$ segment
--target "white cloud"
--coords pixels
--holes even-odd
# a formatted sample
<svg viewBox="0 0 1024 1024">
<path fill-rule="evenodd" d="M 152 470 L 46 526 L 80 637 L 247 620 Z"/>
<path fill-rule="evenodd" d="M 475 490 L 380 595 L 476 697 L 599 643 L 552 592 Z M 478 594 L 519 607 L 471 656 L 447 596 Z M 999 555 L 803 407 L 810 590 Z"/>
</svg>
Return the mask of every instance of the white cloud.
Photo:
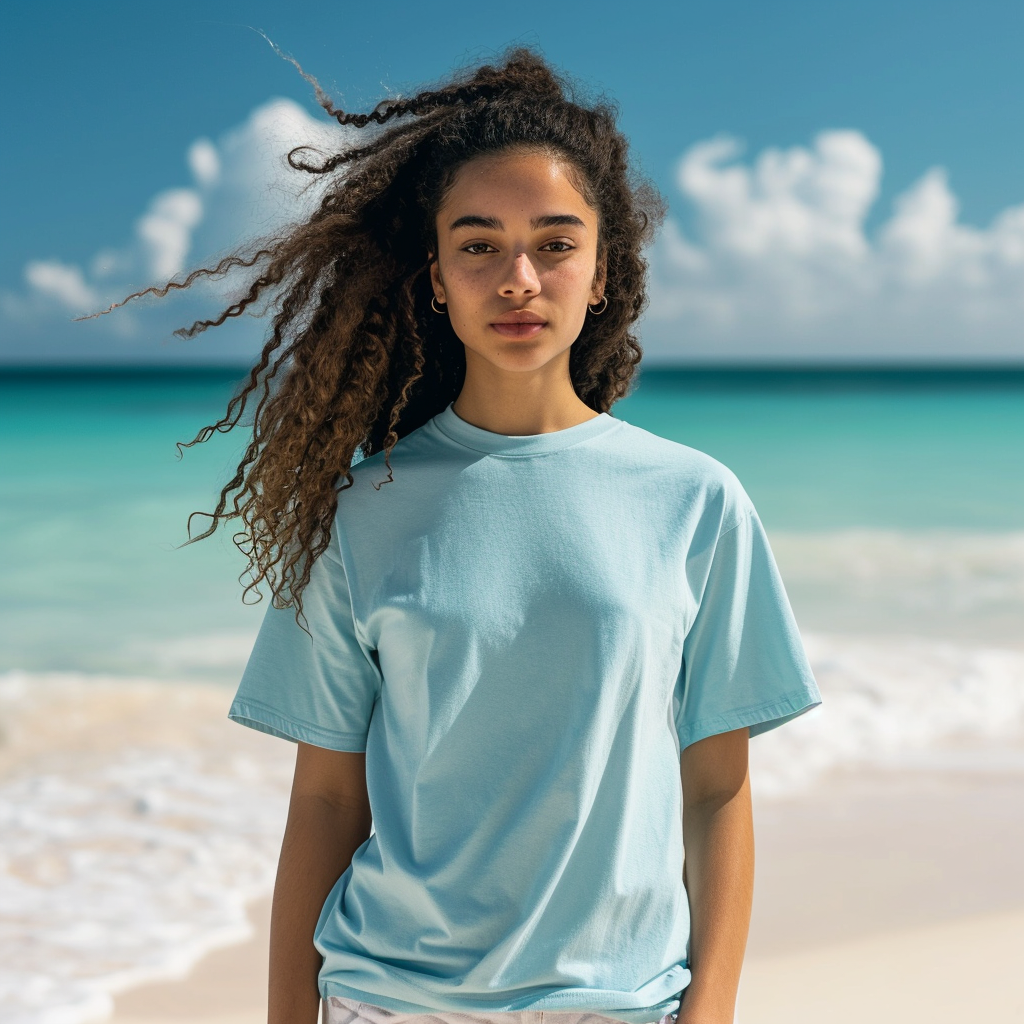
<svg viewBox="0 0 1024 1024">
<path fill-rule="evenodd" d="M 209 139 L 201 138 L 194 141 L 188 150 L 188 163 L 193 176 L 199 185 L 206 187 L 215 185 L 220 176 L 221 168 L 221 161 L 216 147 Z"/>
<path fill-rule="evenodd" d="M 291 148 L 306 143 L 332 152 L 344 144 L 347 133 L 340 127 L 315 120 L 294 102 L 277 98 L 257 107 L 246 121 L 216 140 L 197 138 L 185 153 L 192 184 L 158 193 L 135 223 L 135 237 L 123 244 L 102 246 L 84 267 L 53 260 L 34 260 L 25 266 L 26 293 L 0 293 L 0 311 L 19 329 L 3 333 L 3 342 L 15 358 L 24 358 L 24 332 L 35 330 L 38 346 L 47 346 L 54 357 L 126 355 L 126 345 L 135 342 L 136 357 L 160 357 L 149 345 L 220 302 L 233 282 L 215 282 L 199 288 L 191 296 L 168 302 L 144 303 L 83 324 L 68 324 L 68 316 L 97 311 L 144 286 L 163 283 L 195 265 L 202 265 L 252 237 L 270 233 L 304 214 L 318 197 L 309 175 L 289 169 L 285 156 Z M 233 340 L 226 340 L 232 331 L 216 331 L 181 355 L 185 358 L 246 358 L 256 349 L 264 324 L 253 325 L 244 340 L 238 336 L 246 330 L 235 324 Z"/>
<path fill-rule="evenodd" d="M 191 243 L 192 231 L 202 219 L 203 205 L 198 192 L 190 189 L 173 189 L 157 195 L 152 202 L 149 210 L 137 223 L 136 232 L 148 252 L 148 267 L 151 276 L 156 279 L 169 279 L 182 271 Z"/>
<path fill-rule="evenodd" d="M 332 152 L 343 146 L 353 130 L 314 119 L 296 104 L 279 98 L 256 108 L 245 122 L 225 133 L 218 141 L 213 153 L 199 156 L 208 140 L 201 140 L 190 149 L 190 161 L 207 214 L 194 234 L 195 251 L 202 256 L 233 246 L 246 235 L 271 232 L 306 212 L 316 198 L 316 184 L 308 174 L 291 170 L 284 161 L 287 152 L 298 145 L 308 145 Z M 216 174 L 211 174 L 214 164 L 211 156 L 216 156 Z"/>
<path fill-rule="evenodd" d="M 28 284 L 42 297 L 54 300 L 62 307 L 64 312 L 80 313 L 96 305 L 98 298 L 97 294 L 86 282 L 81 268 L 52 260 L 50 261 L 32 261 L 25 267 L 25 278 Z"/>
<path fill-rule="evenodd" d="M 651 306 L 642 329 L 645 349 L 651 361 L 759 359 L 839 360 L 1024 358 L 1024 205 L 1007 208 L 984 229 L 963 224 L 944 170 L 933 168 L 895 201 L 890 217 L 870 235 L 864 226 L 879 193 L 883 165 L 879 151 L 858 131 L 821 132 L 809 147 L 767 150 L 745 164 L 737 141 L 721 137 L 697 143 L 684 154 L 677 167 L 675 207 L 688 206 L 694 228 L 687 232 L 671 218 L 653 248 Z M 33 358 L 91 357 L 248 359 L 256 351 L 266 325 L 243 320 L 172 351 L 153 347 L 179 326 L 215 310 L 233 283 L 212 282 L 170 302 L 142 303 L 87 324 L 68 324 L 69 316 L 102 308 L 143 286 L 160 283 L 303 215 L 318 198 L 310 177 L 286 167 L 287 150 L 304 143 L 333 152 L 349 137 L 338 126 L 315 119 L 291 101 L 278 99 L 257 107 L 244 122 L 214 140 L 197 138 L 185 155 L 192 180 L 152 198 L 128 241 L 108 240 L 84 266 L 38 259 L 25 265 L 25 291 L 0 294 L 0 314 L 18 329 L 0 332 L 0 342 L 14 358 L 23 358 L 24 337 L 35 332 Z"/>
<path fill-rule="evenodd" d="M 676 220 L 669 220 L 652 253 L 652 304 L 645 323 L 645 346 L 652 361 L 679 358 L 711 360 L 797 358 L 811 359 L 1024 358 L 1024 205 L 1004 210 L 987 229 L 975 228 L 958 222 L 958 203 L 941 168 L 931 169 L 895 202 L 892 215 L 872 237 L 865 231 L 865 221 L 878 195 L 882 171 L 881 154 L 862 134 L 854 131 L 821 132 L 810 148 L 767 149 L 749 166 L 736 161 L 741 150 L 734 140 L 720 137 L 693 145 L 679 162 L 676 184 L 694 216 L 694 237 L 687 237 Z"/>
</svg>

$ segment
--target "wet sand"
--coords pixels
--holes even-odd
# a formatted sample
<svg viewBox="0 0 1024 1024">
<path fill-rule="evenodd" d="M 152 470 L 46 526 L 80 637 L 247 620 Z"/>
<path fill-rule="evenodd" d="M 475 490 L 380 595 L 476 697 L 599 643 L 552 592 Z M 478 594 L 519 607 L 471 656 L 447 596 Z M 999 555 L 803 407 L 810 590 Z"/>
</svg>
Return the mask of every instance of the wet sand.
<svg viewBox="0 0 1024 1024">
<path fill-rule="evenodd" d="M 184 979 L 149 985 L 126 992 L 116 999 L 114 1019 L 118 1024 L 160 1024 L 165 1021 L 180 1024 L 185 1020 L 213 1024 L 253 1024 L 265 1020 L 270 909 L 270 898 L 250 905 L 249 913 L 255 934 L 245 943 L 215 951 L 202 960 Z"/>
</svg>

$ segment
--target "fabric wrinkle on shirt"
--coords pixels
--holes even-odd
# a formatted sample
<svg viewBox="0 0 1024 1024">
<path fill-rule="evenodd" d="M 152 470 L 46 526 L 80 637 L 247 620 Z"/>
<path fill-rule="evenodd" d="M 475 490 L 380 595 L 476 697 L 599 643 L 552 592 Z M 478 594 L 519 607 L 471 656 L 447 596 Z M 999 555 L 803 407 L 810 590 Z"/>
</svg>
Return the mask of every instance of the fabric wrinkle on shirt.
<svg viewBox="0 0 1024 1024">
<path fill-rule="evenodd" d="M 564 430 L 531 436 L 503 436 L 462 421 L 450 406 L 393 447 L 390 484 L 380 454 L 352 467 L 353 485 L 342 492 L 330 547 L 314 564 L 302 599 L 307 635 L 291 610 L 269 607 L 230 712 L 232 719 L 272 734 L 337 750 L 364 751 L 374 829 L 325 901 L 314 938 L 323 958 L 320 993 L 403 1013 L 585 1013 L 648 1024 L 676 1010 L 687 981 L 688 903 L 682 883 L 680 749 L 707 736 L 747 726 L 753 736 L 799 715 L 820 700 L 767 539 L 748 496 L 729 469 L 704 454 L 603 414 Z"/>
</svg>

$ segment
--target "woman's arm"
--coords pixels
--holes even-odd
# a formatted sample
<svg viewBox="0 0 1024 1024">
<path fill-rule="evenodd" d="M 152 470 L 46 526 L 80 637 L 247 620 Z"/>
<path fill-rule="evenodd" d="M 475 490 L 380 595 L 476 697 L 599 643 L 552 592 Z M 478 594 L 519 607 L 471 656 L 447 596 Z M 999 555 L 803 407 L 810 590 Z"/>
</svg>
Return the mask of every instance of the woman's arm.
<svg viewBox="0 0 1024 1024">
<path fill-rule="evenodd" d="M 370 834 L 371 820 L 365 778 L 365 754 L 338 752 L 299 743 L 288 815 L 274 891 L 271 922 L 268 1024 L 315 1024 L 319 1008 L 318 975 L 322 959 L 313 944 L 314 929 L 327 894 L 350 863 L 352 855 Z"/>
<path fill-rule="evenodd" d="M 690 962 L 692 981 L 684 993 L 677 1024 L 732 1024 L 749 923 L 753 890 L 754 845 L 748 770 L 749 731 L 745 728 L 705 738 L 683 749 L 681 757 L 681 776 L 683 793 L 684 877 L 688 893 L 691 917 Z"/>
</svg>

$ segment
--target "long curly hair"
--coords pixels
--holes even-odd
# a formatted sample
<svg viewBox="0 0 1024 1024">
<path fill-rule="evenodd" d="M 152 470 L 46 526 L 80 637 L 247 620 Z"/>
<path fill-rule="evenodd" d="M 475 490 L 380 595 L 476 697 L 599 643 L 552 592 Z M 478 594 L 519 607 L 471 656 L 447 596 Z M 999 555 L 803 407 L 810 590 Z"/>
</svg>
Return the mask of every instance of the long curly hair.
<svg viewBox="0 0 1024 1024">
<path fill-rule="evenodd" d="M 203 532 L 190 536 L 189 543 L 210 536 L 222 523 L 241 521 L 233 540 L 248 558 L 244 599 L 266 582 L 276 606 L 295 605 L 297 617 L 312 563 L 327 548 L 341 493 L 352 484 L 353 461 L 383 451 L 387 482 L 393 478 L 388 453 L 401 438 L 428 421 L 457 397 L 465 377 L 465 349 L 446 318 L 431 312 L 430 263 L 437 248 L 434 220 L 460 167 L 477 156 L 513 149 L 540 149 L 564 161 L 572 181 L 599 217 L 598 256 L 606 265 L 606 312 L 588 319 L 570 351 L 570 380 L 581 401 L 603 413 L 627 393 L 642 353 L 633 328 L 646 303 L 646 263 L 642 254 L 665 210 L 658 192 L 630 169 L 627 141 L 616 127 L 616 110 L 604 101 L 589 106 L 574 101 L 569 87 L 535 52 L 518 47 L 498 61 L 461 73 L 437 88 L 406 98 L 386 99 L 367 114 L 338 110 L 313 78 L 296 66 L 315 89 L 320 106 L 341 125 L 358 129 L 356 144 L 330 154 L 299 146 L 287 155 L 290 166 L 318 177 L 323 187 L 318 208 L 304 221 L 175 282 L 137 292 L 128 299 L 186 288 L 199 279 L 245 269 L 253 274 L 242 296 L 213 318 L 198 321 L 175 333 L 190 338 L 269 299 L 273 326 L 260 357 L 218 421 L 203 428 L 186 447 L 233 429 L 250 409 L 253 435 L 216 505 Z"/>
</svg>

